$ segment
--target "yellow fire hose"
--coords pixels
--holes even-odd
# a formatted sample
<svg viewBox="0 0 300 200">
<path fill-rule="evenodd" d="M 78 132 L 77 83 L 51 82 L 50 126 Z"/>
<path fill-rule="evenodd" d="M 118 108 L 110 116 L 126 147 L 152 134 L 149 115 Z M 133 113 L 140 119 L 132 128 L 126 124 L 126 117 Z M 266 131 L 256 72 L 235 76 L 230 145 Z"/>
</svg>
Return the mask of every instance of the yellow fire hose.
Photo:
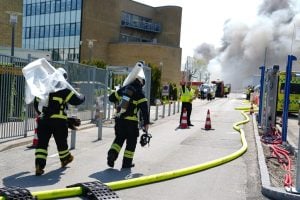
<svg viewBox="0 0 300 200">
<path fill-rule="evenodd" d="M 242 147 L 237 151 L 226 156 L 210 161 L 197 165 L 189 167 L 171 171 L 160 173 L 152 175 L 135 178 L 127 180 L 116 181 L 114 182 L 105 183 L 109 188 L 113 190 L 118 190 L 138 186 L 157 182 L 171 179 L 205 170 L 210 168 L 215 167 L 228 162 L 237 158 L 247 151 L 247 144 L 245 136 L 243 129 L 239 129 L 239 125 L 249 122 L 249 118 L 244 110 L 240 113 L 245 117 L 245 120 L 236 123 L 232 126 L 236 131 L 240 132 L 241 137 Z M 70 197 L 79 196 L 82 194 L 82 187 L 72 187 L 70 188 L 59 189 L 36 192 L 31 192 L 32 196 L 37 197 L 37 199 L 53 199 Z M 0 197 L 0 200 L 5 200 L 5 197 Z"/>
</svg>

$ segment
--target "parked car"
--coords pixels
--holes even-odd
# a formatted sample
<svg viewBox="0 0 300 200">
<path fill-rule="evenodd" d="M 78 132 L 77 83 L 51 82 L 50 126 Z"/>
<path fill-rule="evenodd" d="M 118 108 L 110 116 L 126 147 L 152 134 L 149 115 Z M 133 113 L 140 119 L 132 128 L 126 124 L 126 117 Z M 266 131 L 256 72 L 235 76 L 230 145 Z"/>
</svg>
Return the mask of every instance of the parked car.
<svg viewBox="0 0 300 200">
<path fill-rule="evenodd" d="M 199 93 L 198 98 L 202 99 L 206 99 L 211 100 L 215 98 L 216 89 L 216 85 L 214 84 L 203 84 L 199 86 Z"/>
</svg>

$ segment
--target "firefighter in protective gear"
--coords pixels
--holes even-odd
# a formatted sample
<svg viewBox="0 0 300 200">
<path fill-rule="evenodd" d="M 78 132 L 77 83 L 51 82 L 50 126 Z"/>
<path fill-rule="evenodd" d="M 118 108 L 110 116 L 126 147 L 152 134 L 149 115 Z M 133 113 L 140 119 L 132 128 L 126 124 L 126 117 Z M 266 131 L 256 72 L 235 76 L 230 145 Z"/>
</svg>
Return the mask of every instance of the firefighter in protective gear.
<svg viewBox="0 0 300 200">
<path fill-rule="evenodd" d="M 39 176 L 43 174 L 46 163 L 48 152 L 47 150 L 49 141 L 53 134 L 57 147 L 59 156 L 61 163 L 61 167 L 64 167 L 72 161 L 73 157 L 69 151 L 67 140 L 68 134 L 68 126 L 66 110 L 67 108 L 67 104 L 75 105 L 79 105 L 85 101 L 85 97 L 81 94 L 79 97 L 74 94 L 74 92 L 67 88 L 51 93 L 49 93 L 48 104 L 43 106 L 40 116 L 41 117 L 38 124 L 37 133 L 39 139 L 37 147 L 35 153 L 35 159 L 36 175 Z M 59 70 L 66 79 L 67 73 L 62 69 Z"/>
<path fill-rule="evenodd" d="M 195 93 L 194 89 L 191 88 L 191 82 L 187 82 L 186 84 L 183 82 L 181 82 L 182 89 L 181 98 L 182 106 L 180 118 L 179 127 L 181 123 L 181 119 L 183 114 L 184 108 L 186 109 L 187 113 L 187 122 L 188 126 L 193 126 L 195 125 L 191 124 L 190 118 L 192 110 L 192 102 L 195 98 Z"/>
<path fill-rule="evenodd" d="M 128 82 L 128 84 L 124 86 L 117 91 L 113 93 L 108 97 L 110 101 L 116 104 L 120 102 L 117 107 L 117 113 L 115 119 L 115 138 L 108 152 L 107 159 L 107 163 L 109 167 L 114 167 L 114 163 L 117 158 L 124 143 L 126 140 L 126 145 L 123 157 L 122 168 L 129 168 L 134 167 L 133 160 L 134 155 L 139 135 L 138 118 L 138 111 L 141 111 L 143 122 L 142 126 L 145 131 L 147 131 L 149 126 L 149 117 L 147 100 L 142 90 L 145 83 L 145 79 L 141 68 L 139 73 L 133 80 Z"/>
</svg>

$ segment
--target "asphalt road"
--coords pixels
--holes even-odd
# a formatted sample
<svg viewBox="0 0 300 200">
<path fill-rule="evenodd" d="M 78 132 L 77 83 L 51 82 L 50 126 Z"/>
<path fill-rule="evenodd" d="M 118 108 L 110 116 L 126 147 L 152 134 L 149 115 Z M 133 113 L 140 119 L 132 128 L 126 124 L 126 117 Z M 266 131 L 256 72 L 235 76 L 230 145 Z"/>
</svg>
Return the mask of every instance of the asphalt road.
<svg viewBox="0 0 300 200">
<path fill-rule="evenodd" d="M 131 170 L 120 170 L 122 153 L 117 161 L 113 170 L 106 165 L 106 154 L 114 137 L 113 124 L 105 124 L 102 140 L 97 141 L 97 127 L 78 131 L 76 138 L 76 148 L 71 151 L 76 159 L 65 169 L 61 169 L 54 140 L 51 140 L 45 174 L 37 178 L 34 174 L 34 150 L 27 149 L 25 145 L 0 152 L 0 174 L 2 179 L 0 187 L 17 186 L 26 188 L 32 191 L 39 191 L 61 189 L 76 183 L 94 181 L 98 180 L 104 183 L 150 175 L 188 167 L 226 156 L 240 149 L 242 144 L 239 132 L 233 130 L 233 124 L 245 119 L 234 107 L 246 106 L 241 95 L 232 93 L 228 98 L 216 99 L 210 102 L 198 99 L 194 101 L 191 119 L 194 126 L 187 129 L 178 129 L 180 113 L 154 121 L 149 130 L 153 137 L 150 146 L 142 148 L 139 144 L 134 157 L 135 167 Z M 256 148 L 253 131 L 252 122 L 241 127 L 245 132 L 248 145 L 248 149 L 246 153 L 234 160 L 225 164 L 185 176 L 160 182 L 116 191 L 117 195 L 124 200 L 155 200 L 159 199 L 168 200 L 180 200 L 185 199 L 194 200 L 205 199 L 240 200 L 265 199 L 261 193 L 261 187 Z M 209 109 L 213 130 L 203 130 Z M 67 199 L 83 199 L 77 197 Z"/>
</svg>

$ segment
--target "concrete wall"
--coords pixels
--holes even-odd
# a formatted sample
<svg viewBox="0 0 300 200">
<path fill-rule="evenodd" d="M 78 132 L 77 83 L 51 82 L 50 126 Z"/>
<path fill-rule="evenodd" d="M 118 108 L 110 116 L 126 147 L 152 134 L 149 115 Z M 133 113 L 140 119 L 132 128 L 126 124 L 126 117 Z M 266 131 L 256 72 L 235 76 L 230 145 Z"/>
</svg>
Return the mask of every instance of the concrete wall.
<svg viewBox="0 0 300 200">
<path fill-rule="evenodd" d="M 106 61 L 107 59 L 107 50 L 109 42 L 114 42 L 118 41 L 119 36 L 120 22 L 121 15 L 120 10 L 120 5 L 117 0 L 90 0 L 88 1 L 83 1 L 82 25 L 81 42 L 82 40 L 81 53 L 81 60 L 87 60 L 90 55 L 90 50 L 88 47 L 87 39 L 95 39 L 94 46 L 92 50 L 92 58 L 100 59 Z"/>
</svg>

